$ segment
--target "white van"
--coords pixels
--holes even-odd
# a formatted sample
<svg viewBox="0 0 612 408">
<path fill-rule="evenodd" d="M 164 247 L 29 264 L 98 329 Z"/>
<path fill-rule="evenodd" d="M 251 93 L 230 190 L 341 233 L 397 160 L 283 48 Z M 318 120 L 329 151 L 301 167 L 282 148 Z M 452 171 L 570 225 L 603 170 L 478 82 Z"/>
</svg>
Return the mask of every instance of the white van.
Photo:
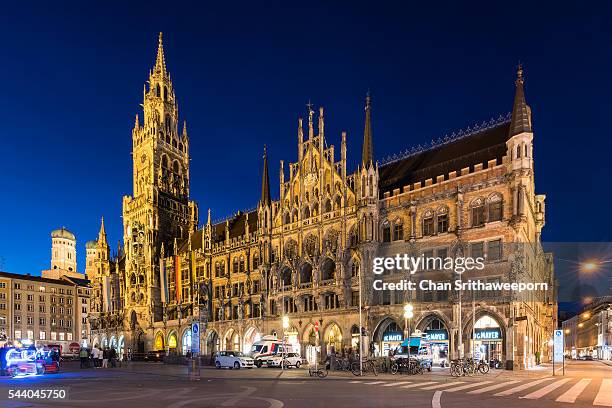
<svg viewBox="0 0 612 408">
<path fill-rule="evenodd" d="M 291 345 L 287 344 L 283 345 L 282 340 L 278 340 L 275 336 L 265 336 L 261 339 L 253 344 L 250 351 L 251 357 L 254 361 L 256 366 L 260 368 L 263 364 L 267 363 L 268 357 L 277 355 L 278 354 L 287 353 L 292 351 Z"/>
</svg>

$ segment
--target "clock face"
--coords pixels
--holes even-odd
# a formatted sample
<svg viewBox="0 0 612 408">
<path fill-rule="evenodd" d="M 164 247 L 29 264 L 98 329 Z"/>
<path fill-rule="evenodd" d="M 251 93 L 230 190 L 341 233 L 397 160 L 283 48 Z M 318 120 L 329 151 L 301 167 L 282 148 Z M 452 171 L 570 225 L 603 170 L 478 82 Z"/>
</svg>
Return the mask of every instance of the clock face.
<svg viewBox="0 0 612 408">
<path fill-rule="evenodd" d="M 146 154 L 143 154 L 141 157 L 141 163 L 144 163 L 145 162 L 147 158 Z"/>
</svg>

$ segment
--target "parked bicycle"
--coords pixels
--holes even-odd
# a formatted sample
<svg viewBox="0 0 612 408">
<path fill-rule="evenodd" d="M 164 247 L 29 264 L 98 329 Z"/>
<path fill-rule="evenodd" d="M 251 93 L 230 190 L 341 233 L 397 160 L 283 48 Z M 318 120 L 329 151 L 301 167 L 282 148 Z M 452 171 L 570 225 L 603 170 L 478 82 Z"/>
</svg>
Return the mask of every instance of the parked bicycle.
<svg viewBox="0 0 612 408">
<path fill-rule="evenodd" d="M 451 376 L 459 377 L 460 376 L 473 376 L 476 370 L 476 366 L 473 361 L 460 359 L 452 360 L 450 366 L 450 372 Z"/>
<path fill-rule="evenodd" d="M 367 360 L 363 360 L 361 368 L 360 366 L 360 362 L 358 361 L 353 362 L 351 366 L 351 371 L 355 376 L 364 375 L 368 373 L 373 373 L 376 377 L 378 374 L 375 362 L 369 359 Z"/>
<path fill-rule="evenodd" d="M 342 359 L 337 359 L 335 363 L 335 370 L 338 371 L 352 371 L 351 366 L 352 365 L 348 358 L 344 358 Z"/>
<path fill-rule="evenodd" d="M 326 378 L 329 372 L 329 363 L 326 362 L 326 363 L 321 366 L 320 364 L 317 368 L 313 367 L 309 367 L 308 373 L 309 371 L 309 376 L 312 377 L 314 376 L 320 378 Z"/>
<path fill-rule="evenodd" d="M 390 370 L 391 374 L 397 374 L 398 372 L 403 373 L 408 373 L 414 375 L 419 374 L 423 374 L 424 371 L 423 366 L 418 359 L 410 359 L 408 362 L 408 358 L 399 358 L 391 364 Z"/>
</svg>

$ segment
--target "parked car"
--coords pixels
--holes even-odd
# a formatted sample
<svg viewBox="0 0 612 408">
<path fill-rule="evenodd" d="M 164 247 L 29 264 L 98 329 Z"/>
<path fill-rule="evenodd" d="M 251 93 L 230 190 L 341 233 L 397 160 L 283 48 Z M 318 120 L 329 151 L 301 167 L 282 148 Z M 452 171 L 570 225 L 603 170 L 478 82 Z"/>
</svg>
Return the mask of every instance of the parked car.
<svg viewBox="0 0 612 408">
<path fill-rule="evenodd" d="M 588 361 L 593 361 L 593 356 L 589 355 L 585 355 L 583 358 L 583 360 Z"/>
<path fill-rule="evenodd" d="M 254 365 L 254 362 L 252 358 L 245 356 L 242 352 L 228 351 L 221 351 L 216 354 L 215 359 L 215 365 L 218 370 L 223 367 L 236 368 L 234 369 L 247 368 L 251 369 Z"/>
<path fill-rule="evenodd" d="M 147 352 L 143 359 L 146 361 L 159 362 L 162 362 L 166 354 L 166 350 L 158 350 L 156 351 L 151 351 Z"/>
<path fill-rule="evenodd" d="M 272 356 L 267 359 L 267 367 L 280 367 L 282 361 L 285 368 L 286 367 L 292 367 L 299 368 L 302 363 L 302 358 L 296 353 L 290 352 L 292 353 L 286 353 L 284 357 L 280 354 L 278 355 Z"/>
</svg>

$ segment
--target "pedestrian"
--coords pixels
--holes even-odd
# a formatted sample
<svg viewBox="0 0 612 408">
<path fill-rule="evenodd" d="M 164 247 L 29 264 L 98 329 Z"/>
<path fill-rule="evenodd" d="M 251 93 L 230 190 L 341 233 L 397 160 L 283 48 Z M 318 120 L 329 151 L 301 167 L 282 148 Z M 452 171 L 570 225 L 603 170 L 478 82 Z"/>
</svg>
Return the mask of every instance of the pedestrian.
<svg viewBox="0 0 612 408">
<path fill-rule="evenodd" d="M 104 368 L 108 368 L 109 350 L 110 349 L 106 348 L 103 351 L 102 356 L 103 354 L 102 367 Z"/>
<path fill-rule="evenodd" d="M 86 348 L 82 346 L 79 352 L 80 362 L 80 368 L 83 369 L 83 368 L 87 368 L 88 362 L 88 353 Z"/>
<path fill-rule="evenodd" d="M 117 354 L 115 349 L 113 348 L 111 348 L 109 358 L 110 358 L 111 366 L 112 368 L 116 367 L 116 362 Z"/>
<path fill-rule="evenodd" d="M 98 350 L 96 346 L 93 346 L 90 354 L 92 366 L 93 368 L 97 368 L 97 356 Z"/>
<path fill-rule="evenodd" d="M 97 360 L 98 358 L 98 368 L 102 368 L 103 366 L 103 349 L 98 349 Z"/>
</svg>

